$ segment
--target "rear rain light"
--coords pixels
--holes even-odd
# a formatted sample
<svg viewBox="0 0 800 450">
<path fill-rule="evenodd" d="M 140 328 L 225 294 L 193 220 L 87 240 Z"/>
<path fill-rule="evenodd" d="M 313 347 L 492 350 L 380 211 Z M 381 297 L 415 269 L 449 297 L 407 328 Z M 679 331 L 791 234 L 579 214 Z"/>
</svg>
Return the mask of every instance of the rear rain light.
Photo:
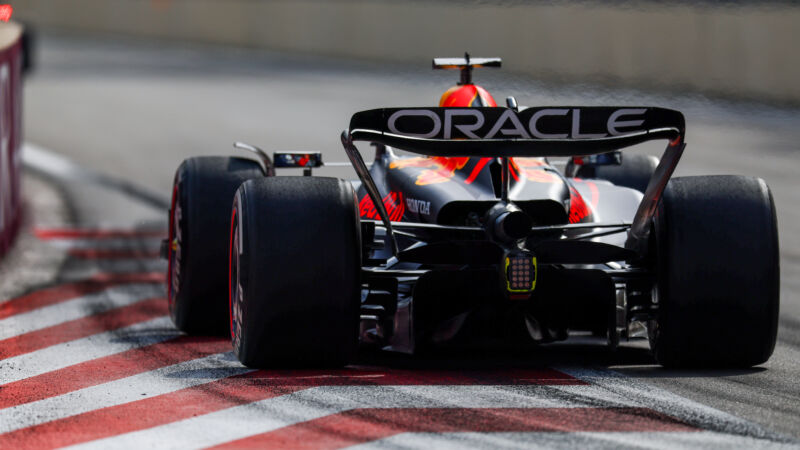
<svg viewBox="0 0 800 450">
<path fill-rule="evenodd" d="M 506 255 L 505 262 L 505 276 L 508 291 L 514 293 L 531 293 L 535 288 L 537 276 L 537 262 L 534 255 L 526 253 L 516 253 Z"/>
</svg>

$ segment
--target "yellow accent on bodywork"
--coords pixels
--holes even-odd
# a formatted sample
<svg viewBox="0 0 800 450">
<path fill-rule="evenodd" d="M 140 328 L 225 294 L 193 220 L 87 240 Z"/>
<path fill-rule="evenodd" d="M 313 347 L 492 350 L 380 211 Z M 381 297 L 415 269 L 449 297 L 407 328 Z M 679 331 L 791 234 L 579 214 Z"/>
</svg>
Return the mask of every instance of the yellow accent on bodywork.
<svg viewBox="0 0 800 450">
<path fill-rule="evenodd" d="M 506 280 L 507 288 L 508 292 L 521 293 L 529 293 L 535 290 L 536 283 L 538 276 L 538 266 L 537 259 L 535 256 L 531 258 L 534 270 L 533 279 L 530 289 L 526 289 L 520 290 L 512 289 L 510 285 L 510 281 L 508 275 L 508 268 L 510 264 L 510 258 L 506 256 L 505 263 L 505 267 L 504 271 Z"/>
</svg>

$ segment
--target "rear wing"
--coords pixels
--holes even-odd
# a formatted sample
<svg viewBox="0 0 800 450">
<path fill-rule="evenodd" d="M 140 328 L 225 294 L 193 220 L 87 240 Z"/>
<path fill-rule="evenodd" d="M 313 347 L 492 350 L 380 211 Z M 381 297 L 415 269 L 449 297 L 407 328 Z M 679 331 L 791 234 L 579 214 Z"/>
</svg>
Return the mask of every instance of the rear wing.
<svg viewBox="0 0 800 450">
<path fill-rule="evenodd" d="M 385 108 L 359 112 L 353 115 L 349 129 L 342 132 L 342 143 L 359 177 L 378 211 L 390 237 L 393 253 L 397 255 L 397 246 L 380 194 L 353 141 L 370 141 L 429 156 L 512 157 L 580 156 L 606 153 L 655 139 L 664 139 L 670 141 L 648 185 L 631 225 L 626 246 L 636 251 L 642 256 L 646 255 L 650 223 L 662 194 L 685 148 L 685 118 L 679 111 L 654 107 L 539 107 L 522 109 L 491 107 L 461 108 L 431 107 L 427 108 Z"/>
<path fill-rule="evenodd" d="M 678 111 L 652 107 L 544 107 L 528 108 L 518 112 L 512 109 L 495 107 L 457 108 L 388 108 L 357 112 L 351 119 L 349 132 L 354 141 L 370 141 L 429 156 L 528 157 L 592 155 L 609 152 L 654 139 L 666 139 L 673 142 L 682 142 L 685 131 L 684 116 Z"/>
</svg>

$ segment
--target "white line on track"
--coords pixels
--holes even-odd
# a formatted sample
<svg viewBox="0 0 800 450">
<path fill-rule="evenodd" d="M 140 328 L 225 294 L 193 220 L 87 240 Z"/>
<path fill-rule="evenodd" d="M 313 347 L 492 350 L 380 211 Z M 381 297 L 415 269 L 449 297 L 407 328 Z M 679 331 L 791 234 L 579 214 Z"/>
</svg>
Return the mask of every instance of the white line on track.
<svg viewBox="0 0 800 450">
<path fill-rule="evenodd" d="M 79 165 L 70 159 L 58 153 L 25 141 L 23 145 L 22 155 L 23 163 L 27 168 L 64 180 L 79 180 L 83 182 L 88 182 L 103 186 L 104 188 L 118 191 L 158 209 L 169 209 L 169 198 L 149 189 L 121 179 L 115 178 Z"/>
<path fill-rule="evenodd" d="M 152 397 L 160 395 L 223 378 L 248 372 L 252 370 L 244 367 L 238 362 L 231 352 L 227 352 L 180 363 L 170 366 L 71 392 L 66 394 L 0 410 L 0 433 L 6 432 L 94 410 Z"/>
<path fill-rule="evenodd" d="M 39 330 L 73 320 L 93 315 L 128 305 L 150 298 L 164 296 L 164 286 L 153 283 L 137 283 L 111 287 L 105 290 L 59 303 L 54 304 L 16 315 L 0 320 L 0 341 L 26 333 Z"/>
<path fill-rule="evenodd" d="M 118 238 L 91 239 L 48 239 L 47 242 L 56 247 L 64 249 L 82 249 L 105 250 L 159 250 L 162 238 L 152 238 L 132 237 Z"/>
<path fill-rule="evenodd" d="M 632 406 L 630 402 L 605 390 L 588 385 L 578 386 L 551 386 L 530 385 L 526 386 L 332 386 L 316 387 L 285 395 L 230 408 L 156 427 L 81 444 L 75 447 L 85 449 L 126 448 L 200 448 L 223 443 L 356 408 L 423 408 L 427 407 L 466 408 L 514 407 L 519 408 L 548 408 L 602 406 Z"/>
<path fill-rule="evenodd" d="M 165 316 L 112 331 L 101 333 L 39 350 L 0 361 L 0 385 L 20 380 L 76 364 L 167 340 L 176 337 L 179 333 L 168 317 Z"/>
<path fill-rule="evenodd" d="M 148 273 L 162 272 L 166 273 L 167 265 L 166 261 L 155 259 L 129 259 L 103 260 L 99 263 L 98 260 L 80 260 L 72 259 L 63 267 L 60 273 L 60 277 L 65 280 L 81 280 L 91 278 L 101 273 L 105 274 Z M 159 295 L 165 295 L 162 286 L 162 293 Z"/>
</svg>

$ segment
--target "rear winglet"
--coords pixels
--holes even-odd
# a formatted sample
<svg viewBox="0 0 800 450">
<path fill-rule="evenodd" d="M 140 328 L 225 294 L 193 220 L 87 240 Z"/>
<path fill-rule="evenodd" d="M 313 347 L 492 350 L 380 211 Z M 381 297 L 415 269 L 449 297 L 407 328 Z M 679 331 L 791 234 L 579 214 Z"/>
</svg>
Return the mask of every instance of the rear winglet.
<svg viewBox="0 0 800 450">
<path fill-rule="evenodd" d="M 485 58 L 477 57 L 470 57 L 466 54 L 464 58 L 434 58 L 432 64 L 433 69 L 462 69 L 466 67 L 489 67 L 500 68 L 502 64 L 501 58 L 497 57 Z"/>
<path fill-rule="evenodd" d="M 432 63 L 433 69 L 460 69 L 461 73 L 459 85 L 472 84 L 472 77 L 471 75 L 473 68 L 489 67 L 500 68 L 502 63 L 501 59 L 496 57 L 488 58 L 473 58 L 466 52 L 463 58 L 434 58 Z"/>
</svg>

